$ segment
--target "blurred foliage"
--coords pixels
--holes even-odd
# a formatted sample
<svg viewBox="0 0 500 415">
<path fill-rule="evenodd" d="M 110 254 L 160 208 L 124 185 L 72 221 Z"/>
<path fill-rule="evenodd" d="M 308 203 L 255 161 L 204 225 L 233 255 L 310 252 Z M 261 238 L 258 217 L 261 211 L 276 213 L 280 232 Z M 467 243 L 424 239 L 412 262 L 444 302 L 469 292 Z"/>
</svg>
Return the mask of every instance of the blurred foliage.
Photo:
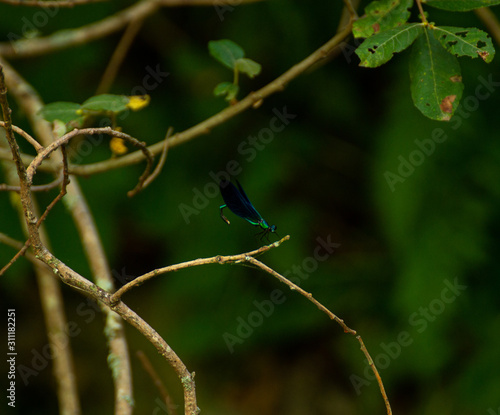
<svg viewBox="0 0 500 415">
<path fill-rule="evenodd" d="M 259 109 L 249 110 L 203 136 L 170 150 L 162 174 L 145 190 L 130 200 L 126 195 L 142 172 L 143 164 L 79 179 L 93 213 L 116 279 L 140 275 L 155 268 L 195 258 L 245 252 L 260 246 L 252 227 L 232 215 L 229 227 L 219 217 L 220 196 L 214 189 L 214 177 L 233 159 L 242 167 L 238 179 L 259 211 L 291 240 L 258 259 L 291 278 L 301 273 L 301 285 L 359 333 L 379 368 L 395 413 L 418 414 L 496 414 L 500 387 L 498 348 L 499 306 L 498 252 L 500 176 L 498 57 L 490 64 L 462 59 L 462 71 L 465 87 L 460 108 L 449 123 L 427 120 L 413 107 L 408 86 L 409 53 L 404 52 L 379 69 L 359 69 L 353 41 L 334 59 L 294 80 L 283 92 L 267 99 Z M 207 414 L 269 414 L 386 413 L 378 388 L 368 371 L 358 343 L 306 300 L 263 273 L 248 267 L 211 265 L 163 275 L 125 295 L 124 301 L 151 324 L 196 374 L 199 407 Z M 237 7 L 221 20 L 213 7 L 162 9 L 146 21 L 126 58 L 110 93 L 134 96 L 143 87 L 151 97 L 150 106 L 119 121 L 123 131 L 150 144 L 162 140 L 169 125 L 179 132 L 222 110 L 226 102 L 213 96 L 214 86 L 227 78 L 227 70 L 209 56 L 208 41 L 231 38 L 263 66 L 257 79 L 240 79 L 240 97 L 265 85 L 327 41 L 335 32 L 343 3 L 276 0 Z M 83 102 L 95 93 L 100 78 L 119 39 L 119 34 L 69 50 L 11 63 L 47 101 Z M 81 331 L 72 341 L 84 413 L 110 414 L 113 407 L 111 374 L 107 368 L 102 319 L 85 297 L 63 287 L 69 321 L 74 321 Z M 28 366 L 47 343 L 35 279 L 27 261 L 20 259 L 0 281 L 0 302 L 17 310 L 19 361 Z M 132 356 L 137 413 L 165 413 L 153 386 L 134 354 L 139 348 L 149 356 L 176 402 L 182 406 L 182 388 L 169 366 L 135 330 L 126 327 Z M 78 236 L 63 203 L 57 205 L 46 221 L 55 255 L 86 277 L 91 278 Z M 57 413 L 57 403 L 49 364 L 17 392 L 20 414 Z M 38 29 L 39 35 L 92 22 L 122 9 L 121 3 L 111 2 L 59 11 Z M 277 288 L 286 298 L 230 353 L 223 336 L 226 332 L 235 335 L 242 318 L 246 322 Z M 438 128 L 448 136 L 402 181 L 390 186 L 385 173 L 397 174 L 401 163 L 419 148 L 415 143 L 431 139 Z M 40 10 L 0 5 L 0 37 L 19 32 Z M 282 109 L 297 116 L 257 152 L 242 152 Z M 24 240 L 15 208 L 16 195 L 0 194 L 1 233 Z M 73 142 L 74 155 L 85 153 L 80 164 L 111 158 L 108 139 L 97 145 Z M 432 10 L 443 24 L 482 27 L 473 13 L 453 14 Z M 312 260 L 320 238 L 341 244 L 339 248 L 322 260 Z M 185 220 L 179 207 L 200 202 L 199 213 Z M 12 100 L 14 123 L 29 130 L 28 122 Z M 0 265 L 4 265 L 16 251 L 0 246 Z M 466 287 L 453 297 L 442 290 L 456 283 Z M 488 97 L 478 95 L 477 88 L 492 78 Z M 155 83 L 145 77 L 158 70 L 169 73 Z M 46 206 L 56 193 L 37 195 L 40 206 Z M 365 380 L 357 389 L 351 381 L 353 375 Z M 39 183 L 49 181 L 51 176 L 39 174 Z M 406 332 L 406 345 L 395 345 Z M 33 153 L 24 142 L 21 150 Z"/>
</svg>

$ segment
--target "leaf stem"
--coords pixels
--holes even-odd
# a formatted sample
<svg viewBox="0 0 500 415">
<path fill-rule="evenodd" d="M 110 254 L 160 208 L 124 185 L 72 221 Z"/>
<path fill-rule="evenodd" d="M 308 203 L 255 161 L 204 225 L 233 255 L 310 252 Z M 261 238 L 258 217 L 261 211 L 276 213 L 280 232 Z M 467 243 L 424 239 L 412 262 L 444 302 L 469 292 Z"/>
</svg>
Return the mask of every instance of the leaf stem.
<svg viewBox="0 0 500 415">
<path fill-rule="evenodd" d="M 428 25 L 427 19 L 426 19 L 425 15 L 421 2 L 421 0 L 416 0 L 417 5 L 418 7 L 422 22 L 425 24 L 423 25 Z"/>
</svg>

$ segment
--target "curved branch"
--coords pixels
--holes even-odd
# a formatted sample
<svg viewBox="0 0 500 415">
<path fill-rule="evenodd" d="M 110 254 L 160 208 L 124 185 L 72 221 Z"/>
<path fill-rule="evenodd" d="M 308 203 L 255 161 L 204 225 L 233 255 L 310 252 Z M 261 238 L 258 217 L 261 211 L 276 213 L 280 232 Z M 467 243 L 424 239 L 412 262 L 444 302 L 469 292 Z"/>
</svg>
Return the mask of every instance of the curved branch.
<svg viewBox="0 0 500 415">
<path fill-rule="evenodd" d="M 184 262 L 154 270 L 136 278 L 123 286 L 112 295 L 110 299 L 112 305 L 121 300 L 122 296 L 131 289 L 140 285 L 141 285 L 148 280 L 162 274 L 196 266 L 211 264 L 236 264 L 244 262 L 248 262 L 248 258 L 256 256 L 268 251 L 281 245 L 285 241 L 289 240 L 291 236 L 287 235 L 280 240 L 269 245 L 263 246 L 256 250 L 245 253 L 235 255 L 223 256 L 219 255 L 208 258 L 201 258 Z"/>
<path fill-rule="evenodd" d="M 137 185 L 128 195 L 132 195 L 140 191 L 151 170 L 153 163 L 153 156 L 149 151 L 144 143 L 129 135 L 119 131 L 114 130 L 109 127 L 102 127 L 100 128 L 93 128 L 75 129 L 67 133 L 46 147 L 34 159 L 27 168 L 27 174 L 26 179 L 29 186 L 32 184 L 33 178 L 36 173 L 37 169 L 46 158 L 59 147 L 64 145 L 77 135 L 91 135 L 104 134 L 123 139 L 135 146 L 140 148 L 147 162 L 145 170 L 141 176 Z"/>
<path fill-rule="evenodd" d="M 360 335 L 354 330 L 348 327 L 343 320 L 337 316 L 326 307 L 314 298 L 311 293 L 309 293 L 290 281 L 285 277 L 275 271 L 263 263 L 252 257 L 247 257 L 245 261 L 252 264 L 273 276 L 286 285 L 293 291 L 295 291 L 302 295 L 315 305 L 332 320 L 333 320 L 341 326 L 345 333 L 353 335 L 357 339 L 360 344 L 360 348 L 367 359 L 368 363 L 375 375 L 382 396 L 386 407 L 387 414 L 391 415 L 392 411 L 388 397 L 387 397 L 383 383 L 378 371 Z"/>
<path fill-rule="evenodd" d="M 128 24 L 131 20 L 142 19 L 150 15 L 158 9 L 160 5 L 156 0 L 141 0 L 128 8 L 117 13 L 98 22 L 89 24 L 75 29 L 62 30 L 46 37 L 35 38 L 31 39 L 21 39 L 10 42 L 6 42 L 0 43 L 0 56 L 15 58 L 37 56 L 57 51 L 73 46 L 84 44 L 106 36 L 119 30 Z"/>
<path fill-rule="evenodd" d="M 214 6 L 214 0 L 141 0 L 130 7 L 100 21 L 83 26 L 76 29 L 72 29 L 62 30 L 45 37 L 26 39 L 20 39 L 9 42 L 0 43 L 0 55 L 9 58 L 17 58 L 37 56 L 50 53 L 70 47 L 80 45 L 104 37 L 117 31 L 128 25 L 131 21 L 144 19 L 155 12 L 159 8 L 163 6 L 167 7 L 188 6 Z M 58 2 L 60 1 L 28 1 L 21 3 L 37 3 L 36 5 L 52 3 L 54 7 L 58 7 L 60 2 L 62 7 L 69 7 L 70 1 Z M 263 0 L 239 0 L 237 4 L 258 2 Z M 86 0 L 77 0 L 82 3 Z"/>
<path fill-rule="evenodd" d="M 22 129 L 14 125 L 11 125 L 12 130 L 23 137 L 24 138 L 34 147 L 37 152 L 38 153 L 43 150 L 43 146 L 36 141 L 32 136 Z M 0 121 L 0 127 L 7 128 L 5 123 L 4 121 Z"/>
</svg>

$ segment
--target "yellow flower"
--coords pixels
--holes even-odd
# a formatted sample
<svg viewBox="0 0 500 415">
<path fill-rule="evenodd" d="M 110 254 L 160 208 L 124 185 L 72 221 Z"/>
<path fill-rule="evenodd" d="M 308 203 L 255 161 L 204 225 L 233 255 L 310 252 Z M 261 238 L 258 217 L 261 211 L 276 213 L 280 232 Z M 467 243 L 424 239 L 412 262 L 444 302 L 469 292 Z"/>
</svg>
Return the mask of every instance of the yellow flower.
<svg viewBox="0 0 500 415">
<path fill-rule="evenodd" d="M 130 96 L 129 98 L 129 102 L 127 105 L 127 107 L 134 111 L 137 111 L 143 108 L 149 104 L 150 100 L 150 96 L 148 95 L 138 95 L 136 96 Z"/>
<path fill-rule="evenodd" d="M 110 142 L 110 148 L 113 153 L 113 155 L 117 156 L 122 155 L 128 152 L 128 149 L 125 144 L 124 140 L 118 137 L 113 137 Z"/>
</svg>

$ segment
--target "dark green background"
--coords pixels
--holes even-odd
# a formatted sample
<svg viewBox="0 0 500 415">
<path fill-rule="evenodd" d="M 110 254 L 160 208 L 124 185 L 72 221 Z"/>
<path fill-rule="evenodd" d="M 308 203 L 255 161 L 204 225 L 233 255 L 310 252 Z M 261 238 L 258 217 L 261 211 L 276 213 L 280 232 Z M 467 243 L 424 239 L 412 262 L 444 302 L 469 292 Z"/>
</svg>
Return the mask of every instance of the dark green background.
<svg viewBox="0 0 500 415">
<path fill-rule="evenodd" d="M 259 211 L 290 240 L 259 259 L 284 274 L 311 262 L 320 237 L 341 245 L 300 284 L 360 334 L 379 368 L 395 414 L 497 414 L 500 385 L 498 348 L 500 343 L 498 248 L 500 183 L 499 96 L 497 84 L 486 99 L 476 98 L 481 78 L 500 82 L 498 57 L 489 65 L 477 59 L 460 59 L 465 87 L 460 113 L 447 124 L 426 119 L 413 106 L 410 94 L 407 50 L 379 69 L 359 69 L 352 39 L 337 57 L 294 80 L 283 92 L 269 97 L 260 108 L 248 110 L 205 135 L 170 150 L 163 172 L 150 187 L 130 200 L 125 193 L 136 185 L 144 164 L 79 179 L 97 223 L 114 275 L 137 276 L 156 268 L 196 258 L 241 253 L 259 247 L 253 227 L 228 212 L 230 227 L 219 218 L 220 195 L 208 198 L 205 206 L 186 223 L 178 206 L 192 205 L 196 189 L 201 192 L 232 159 L 243 167 L 238 179 Z M 196 375 L 198 403 L 204 414 L 385 414 L 378 386 L 366 373 L 366 363 L 358 343 L 308 301 L 263 272 L 247 267 L 210 265 L 163 275 L 128 293 L 123 300 L 156 329 Z M 214 7 L 163 9 L 146 20 L 110 92 L 127 95 L 143 83 L 150 67 L 170 74 L 150 91 L 151 105 L 138 113 L 131 113 L 120 123 L 124 131 L 150 144 L 162 140 L 169 126 L 180 132 L 225 108 L 226 102 L 211 95 L 216 83 L 232 80 L 232 73 L 208 55 L 207 41 L 228 38 L 243 46 L 248 57 L 262 64 L 262 73 L 253 80 L 241 78 L 241 97 L 267 84 L 314 51 L 336 33 L 342 2 L 269 1 L 235 8 L 220 20 Z M 82 101 L 92 96 L 120 36 L 116 35 L 82 46 L 45 56 L 10 62 L 47 101 Z M 113 410 L 112 380 L 107 365 L 102 316 L 80 295 L 63 286 L 67 316 L 79 329 L 72 341 L 83 413 L 108 414 Z M 1 303 L 17 310 L 18 363 L 31 367 L 33 358 L 47 343 L 35 279 L 29 263 L 22 259 L 1 280 Z M 171 368 L 133 328 L 126 326 L 133 364 L 136 414 L 162 413 L 159 396 L 134 354 L 139 348 L 148 355 L 178 405 L 182 405 L 182 389 Z M 72 220 L 60 203 L 46 221 L 55 255 L 86 277 L 91 277 Z M 50 365 L 17 389 L 19 414 L 57 413 L 57 402 Z M 60 10 L 39 29 L 40 35 L 96 21 L 121 9 L 117 2 Z M 236 332 L 240 319 L 247 320 L 276 288 L 287 298 L 230 354 L 222 335 Z M 251 162 L 237 147 L 268 126 L 276 108 L 297 115 Z M 384 174 L 397 173 L 402 158 L 407 161 L 419 142 L 430 140 L 438 127 L 448 136 L 392 192 Z M 6 40 L 9 33 L 18 33 L 41 10 L 0 5 L 0 35 Z M 7 193 L 0 194 L 0 231 L 21 240 L 23 234 Z M 485 28 L 473 13 L 446 13 L 427 8 L 435 24 Z M 82 161 L 88 163 L 111 157 L 106 140 Z M 455 283 L 467 287 L 446 304 L 443 289 Z M 14 124 L 29 128 L 11 96 Z M 16 251 L 1 245 L 0 260 L 2 267 Z M 38 196 L 45 206 L 57 193 Z M 40 183 L 51 179 L 40 173 Z"/>
</svg>

